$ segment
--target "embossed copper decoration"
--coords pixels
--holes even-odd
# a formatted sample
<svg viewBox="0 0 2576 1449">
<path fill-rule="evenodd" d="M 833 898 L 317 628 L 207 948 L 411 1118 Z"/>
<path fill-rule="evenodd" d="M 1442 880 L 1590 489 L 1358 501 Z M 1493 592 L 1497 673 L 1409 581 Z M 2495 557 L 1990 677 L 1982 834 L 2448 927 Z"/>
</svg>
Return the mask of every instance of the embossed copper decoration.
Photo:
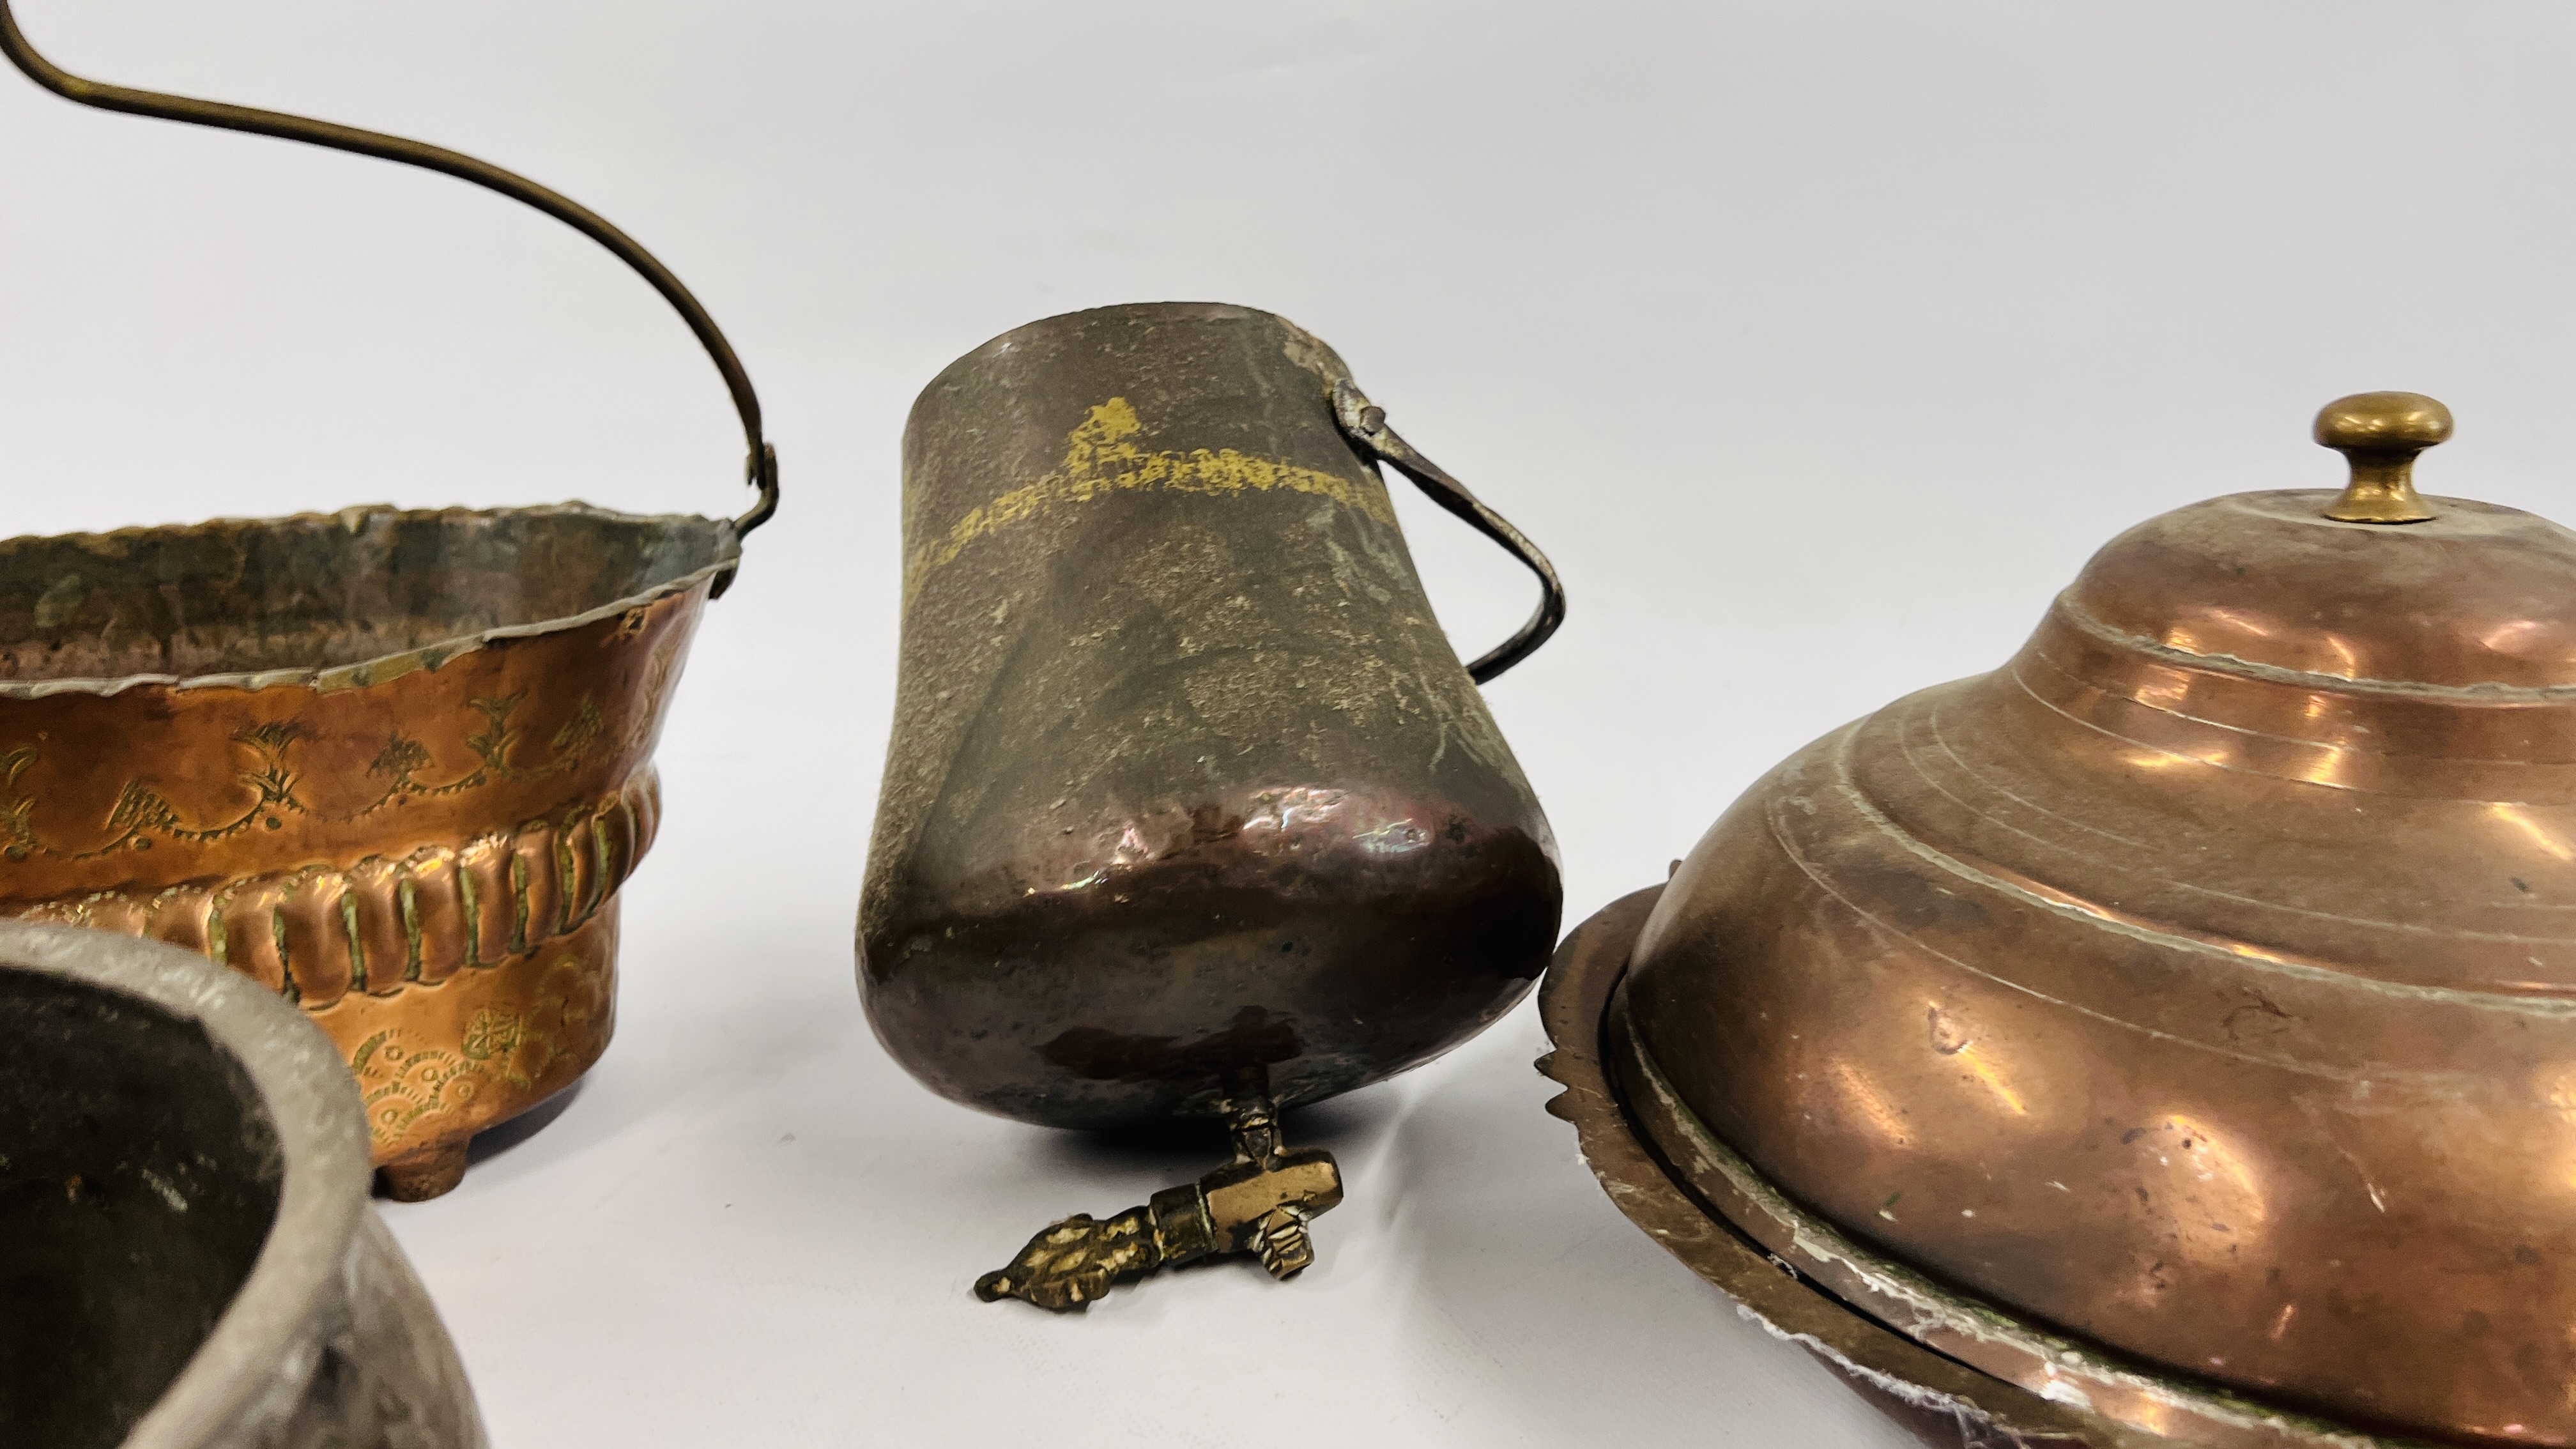
<svg viewBox="0 0 2576 1449">
<path fill-rule="evenodd" d="M 1427 1061 L 1490 1023 L 1523 995 L 1543 968 L 1561 906 L 1553 842 L 1540 809 L 1474 686 L 1537 647 L 1562 616 L 1562 592 L 1534 547 L 1390 431 L 1329 347 L 1279 317 L 1231 306 L 1168 303 L 1074 313 L 1006 333 L 953 364 L 921 394 L 905 436 L 905 623 L 897 716 L 860 916 L 860 987 L 878 1037 L 914 1075 L 950 1099 L 1050 1127 L 1106 1128 L 1198 1117 L 1232 1122 L 1241 1164 L 1273 1161 L 1275 1110 L 1328 1097 Z M 1383 460 L 1522 557 L 1544 582 L 1541 608 L 1513 641 L 1462 669 L 1421 591 L 1376 465 Z M 1282 1195 L 1239 1246 L 1284 1275 L 1306 1261 L 1305 1219 L 1339 1199 L 1338 1176 L 1299 1169 L 1262 1187 Z M 1061 1308 L 1085 1301 L 1106 1281 L 1052 1282 L 1024 1256 L 983 1286 Z M 1099 1266 L 1088 1248 L 1051 1257 L 1070 1276 Z"/>
<path fill-rule="evenodd" d="M 759 502 L 738 520 L 628 516 L 577 505 L 489 511 L 352 508 L 333 514 L 0 541 L 0 913 L 161 938 L 223 961 L 302 1006 L 342 1048 L 364 1092 L 375 1157 L 395 1197 L 432 1197 L 460 1180 L 470 1137 L 569 1086 L 604 1050 L 612 1029 L 618 888 L 651 841 L 658 810 L 650 755 L 701 607 L 733 577 L 740 538 L 775 509 L 778 472 L 747 377 L 711 320 L 666 269 L 603 220 L 535 184 L 451 151 L 287 116 L 100 85 L 63 74 L 30 49 L 0 0 L 0 50 L 44 86 L 85 104 L 284 137 L 435 168 L 533 204 L 603 242 L 672 301 L 713 355 L 742 415 Z"/>
<path fill-rule="evenodd" d="M 2316 435 L 2353 456 L 2352 487 L 2219 497 L 2145 522 L 2102 549 L 2004 670 L 1917 693 L 1795 755 L 1736 804 L 1692 853 L 1643 924 L 1600 1016 L 1551 1024 L 1594 1034 L 1621 1106 L 1675 1183 L 1825 1292 L 1961 1362 L 2102 1420 L 2085 1442 L 2303 1446 L 2414 1438 L 2503 1443 L 2576 1443 L 2576 850 L 2576 533 L 2510 508 L 2414 494 L 2411 455 L 2449 434 L 2441 404 L 2410 394 L 2362 394 L 2326 408 Z"/>
<path fill-rule="evenodd" d="M 0 1233 L 0 1444 L 61 1449 L 477 1449 L 485 1443 L 473 1396 L 453 1348 L 422 1287 L 367 1199 L 371 1167 L 362 1105 L 333 1045 L 268 992 L 164 944 L 3 920 L 0 924 Z"/>
</svg>

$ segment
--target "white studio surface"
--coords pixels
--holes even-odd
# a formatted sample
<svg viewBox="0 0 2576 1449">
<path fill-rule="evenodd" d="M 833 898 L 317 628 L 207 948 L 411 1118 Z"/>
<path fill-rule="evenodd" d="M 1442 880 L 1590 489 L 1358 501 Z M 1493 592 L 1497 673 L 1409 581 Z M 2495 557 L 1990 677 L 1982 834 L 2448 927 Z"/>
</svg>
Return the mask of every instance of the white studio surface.
<svg viewBox="0 0 2576 1449">
<path fill-rule="evenodd" d="M 1072 1319 L 972 1300 L 967 1285 L 1056 1215 L 1119 1210 L 1208 1165 L 1198 1149 L 1079 1141 L 953 1108 L 893 1068 L 867 1031 L 852 982 L 851 921 L 890 712 L 897 616 L 898 437 L 912 394 L 954 356 L 1025 320 L 1112 301 L 1220 299 L 1278 310 L 1331 342 L 1399 428 L 1551 552 L 1572 594 L 1568 627 L 1489 694 L 1561 837 L 1572 922 L 1663 873 L 1745 784 L 1800 743 L 1904 691 L 1999 664 L 2092 549 L 2134 521 L 2215 492 L 2340 481 L 2307 421 L 2340 393 L 2403 387 L 2448 401 L 2460 435 L 2420 467 L 2423 486 L 2576 518 L 2567 403 L 2576 375 L 2576 12 L 2561 4 L 1600 3 L 847 3 L 681 0 L 22 0 L 26 32 L 76 73 L 390 130 L 485 156 L 591 204 L 660 254 L 724 324 L 758 384 L 783 458 L 784 506 L 705 625 L 660 753 L 668 816 L 627 900 L 619 1038 L 577 1096 L 434 1203 L 386 1209 L 461 1346 L 498 1445 L 1900 1445 L 1900 1437 L 1811 1360 L 1767 1338 L 1619 1216 L 1548 1115 L 1527 1006 L 1448 1060 L 1289 1121 L 1342 1158 L 1350 1200 L 1318 1224 L 1319 1265 L 1286 1287 L 1239 1263 L 1153 1280 Z M 453 181 L 339 154 L 81 110 L 0 73 L 0 447 L 15 533 L 345 506 L 586 500 L 641 511 L 738 512 L 739 436 L 718 380 L 669 311 L 607 254 L 548 219 Z M 1465 655 L 1506 634 L 1531 602 L 1518 567 L 1399 486 L 1416 558 Z"/>
</svg>

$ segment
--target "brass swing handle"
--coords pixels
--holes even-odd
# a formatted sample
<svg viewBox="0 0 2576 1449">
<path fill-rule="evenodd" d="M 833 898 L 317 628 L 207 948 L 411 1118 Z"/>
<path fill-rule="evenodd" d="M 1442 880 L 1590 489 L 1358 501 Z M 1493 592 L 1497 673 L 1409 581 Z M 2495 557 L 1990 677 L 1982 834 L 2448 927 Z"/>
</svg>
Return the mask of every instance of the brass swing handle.
<svg viewBox="0 0 2576 1449">
<path fill-rule="evenodd" d="M 61 70 L 32 47 L 17 26 L 8 0 L 0 0 L 0 52 L 40 86 L 71 101 L 102 109 L 293 140 L 438 171 L 513 198 L 567 224 L 607 248 L 637 272 L 678 311 L 720 371 L 742 421 L 748 444 L 746 483 L 758 490 L 758 500 L 732 524 L 738 539 L 767 521 L 776 509 L 779 490 L 776 452 L 763 435 L 760 407 L 748 375 L 718 326 L 680 280 L 638 243 L 599 215 L 546 187 L 462 153 L 390 135 L 270 111 L 169 95 L 91 81 Z"/>
<path fill-rule="evenodd" d="M 1331 399 L 1337 422 L 1347 435 L 1416 484 L 1433 501 L 1512 553 L 1537 576 L 1543 595 L 1533 615 L 1514 635 L 1467 666 L 1471 679 L 1482 686 L 1536 651 L 1562 625 L 1566 610 L 1565 590 L 1548 558 L 1514 526 L 1475 497 L 1470 490 L 1417 451 L 1386 426 L 1384 410 L 1372 404 L 1350 380 L 1335 381 Z"/>
</svg>

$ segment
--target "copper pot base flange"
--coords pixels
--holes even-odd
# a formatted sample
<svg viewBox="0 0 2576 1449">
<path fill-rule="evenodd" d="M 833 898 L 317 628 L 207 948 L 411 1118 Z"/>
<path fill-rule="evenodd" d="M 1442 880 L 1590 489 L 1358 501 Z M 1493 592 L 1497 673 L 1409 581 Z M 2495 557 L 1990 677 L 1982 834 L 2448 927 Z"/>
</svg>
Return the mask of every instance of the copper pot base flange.
<svg viewBox="0 0 2576 1449">
<path fill-rule="evenodd" d="M 1620 898 L 1585 921 L 1559 947 L 1540 991 L 1541 1014 L 1552 1047 L 1538 1070 L 1567 1089 L 1549 1103 L 1550 1113 L 1576 1126 L 1582 1153 L 1615 1205 L 1668 1251 L 1735 1299 L 1745 1316 L 1828 1362 L 1873 1405 L 1937 1449 L 2424 1449 L 2420 1442 L 2360 1431 L 2248 1401 L 2225 1390 L 2115 1357 L 1942 1287 L 1854 1242 L 1830 1223 L 1799 1210 L 1709 1132 L 1674 1095 L 1625 1027 L 1622 986 L 1632 946 L 1663 889 L 1657 886 Z M 1687 1141 L 1697 1158 L 1690 1178 L 1669 1169 L 1639 1120 L 1658 1122 L 1667 1141 Z M 1937 1350 L 1853 1306 L 1845 1295 L 1882 1306 L 1946 1352 Z"/>
</svg>

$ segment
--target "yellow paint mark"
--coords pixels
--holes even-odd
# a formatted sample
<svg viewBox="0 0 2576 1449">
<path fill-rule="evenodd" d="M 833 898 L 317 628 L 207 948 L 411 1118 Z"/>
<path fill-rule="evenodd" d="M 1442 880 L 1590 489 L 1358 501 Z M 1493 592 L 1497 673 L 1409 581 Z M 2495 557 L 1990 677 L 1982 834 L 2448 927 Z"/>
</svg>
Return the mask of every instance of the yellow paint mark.
<svg viewBox="0 0 2576 1449">
<path fill-rule="evenodd" d="M 2491 815 L 2523 832 L 2545 853 L 2562 862 L 2576 862 L 2576 848 L 2556 832 L 2526 814 L 2515 804 L 2495 801 L 2487 807 Z"/>
<path fill-rule="evenodd" d="M 1064 459 L 1056 471 L 968 511 L 942 536 L 920 546 L 907 561 L 904 604 L 907 611 L 931 573 L 955 560 L 976 541 L 1046 512 L 1127 491 L 1158 490 L 1227 497 L 1282 489 L 1325 498 L 1387 524 L 1395 518 L 1382 489 L 1339 475 L 1232 449 L 1146 452 L 1136 440 L 1147 431 L 1129 402 L 1121 396 L 1094 407 L 1068 436 Z"/>
</svg>

